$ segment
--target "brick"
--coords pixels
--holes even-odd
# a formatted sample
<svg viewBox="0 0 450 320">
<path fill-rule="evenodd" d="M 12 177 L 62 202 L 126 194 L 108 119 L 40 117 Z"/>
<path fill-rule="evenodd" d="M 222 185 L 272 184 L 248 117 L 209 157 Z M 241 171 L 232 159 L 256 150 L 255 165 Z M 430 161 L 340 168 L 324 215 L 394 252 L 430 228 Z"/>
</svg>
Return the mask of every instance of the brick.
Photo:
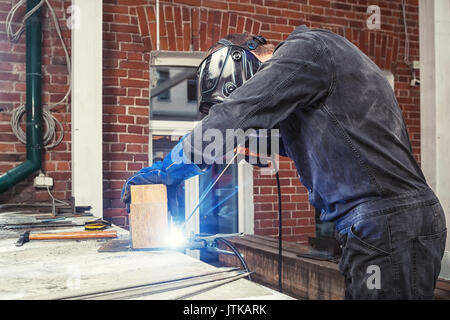
<svg viewBox="0 0 450 320">
<path fill-rule="evenodd" d="M 191 6 L 200 7 L 202 3 L 201 4 L 201 0 L 177 0 L 176 2 L 181 4 L 185 4 Z"/>
<path fill-rule="evenodd" d="M 139 80 L 133 79 L 120 79 L 120 86 L 122 87 L 141 88 L 145 88 L 149 86 L 149 85 L 148 81 Z"/>
<path fill-rule="evenodd" d="M 119 137 L 119 142 L 128 143 L 141 143 L 143 144 L 148 142 L 148 138 L 149 137 L 140 135 L 124 134 L 120 134 Z"/>
<path fill-rule="evenodd" d="M 128 125 L 127 127 L 127 131 L 128 133 L 141 134 L 143 133 L 143 128 L 142 126 L 132 125 Z"/>
<path fill-rule="evenodd" d="M 135 121 L 134 122 L 134 118 L 133 116 L 129 116 L 123 115 L 125 116 L 118 116 L 118 121 L 121 123 L 129 123 L 133 124 Z"/>
<path fill-rule="evenodd" d="M 148 63 L 143 62 L 127 61 L 121 61 L 119 65 L 120 67 L 120 69 L 132 69 L 143 70 L 148 68 Z"/>
<path fill-rule="evenodd" d="M 142 152 L 142 146 L 139 144 L 129 144 L 129 142 L 126 146 L 126 152 Z"/>
<path fill-rule="evenodd" d="M 207 50 L 210 45 L 225 34 L 244 31 L 263 34 L 271 43 L 276 44 L 287 37 L 294 27 L 304 23 L 311 27 L 326 28 L 343 35 L 345 29 L 347 38 L 371 57 L 379 67 L 394 71 L 396 91 L 410 133 L 415 158 L 420 160 L 420 90 L 409 87 L 410 72 L 402 61 L 405 44 L 400 5 L 396 2 L 380 1 L 383 22 L 382 31 L 373 34 L 365 29 L 367 1 L 284 0 L 175 0 L 161 3 L 161 49 L 190 51 Z M 156 45 L 155 4 L 141 0 L 105 0 L 103 20 L 104 59 L 103 66 L 103 119 L 106 131 L 103 135 L 105 162 L 104 180 L 111 189 L 105 188 L 105 215 L 124 225 L 128 224 L 123 205 L 116 193 L 125 179 L 145 165 L 148 160 L 149 82 L 149 53 Z M 306 242 L 308 234 L 314 234 L 314 230 L 300 227 L 314 224 L 314 209 L 309 203 L 306 189 L 301 185 L 293 163 L 284 158 L 280 163 L 280 170 L 286 231 L 285 240 Z M 25 101 L 25 47 L 23 38 L 20 44 L 11 45 L 7 40 L 5 33 L 0 30 L 0 104 L 2 108 L 12 108 Z M 49 24 L 44 26 L 43 47 L 43 102 L 57 101 L 67 88 L 68 81 L 63 52 Z M 256 168 L 254 172 L 255 208 L 255 231 L 276 237 L 278 230 L 268 225 L 277 226 L 277 201 L 275 176 L 262 176 Z M 55 186 L 57 194 L 63 197 L 70 196 L 70 160 L 54 160 L 54 158 L 68 158 L 70 147 L 70 114 L 58 116 L 63 118 L 67 131 L 65 142 L 53 150 L 46 151 L 44 166 L 52 173 L 67 173 L 59 178 L 66 180 Z M 0 111 L 0 162 L 0 170 L 7 171 L 25 158 L 25 148 L 12 133 L 9 127 L 10 115 Z M 411 60 L 419 60 L 418 33 L 418 3 L 414 0 L 407 5 L 411 39 Z M 46 197 L 45 193 L 21 187 L 21 198 L 33 199 Z M 10 4 L 0 3 L 0 19 L 10 10 Z M 70 44 L 70 31 L 62 25 L 66 43 Z M 57 13 L 61 20 L 65 16 L 61 8 Z M 69 0 L 64 0 L 64 8 L 71 4 Z M 32 184 L 32 179 L 22 184 Z"/>
</svg>

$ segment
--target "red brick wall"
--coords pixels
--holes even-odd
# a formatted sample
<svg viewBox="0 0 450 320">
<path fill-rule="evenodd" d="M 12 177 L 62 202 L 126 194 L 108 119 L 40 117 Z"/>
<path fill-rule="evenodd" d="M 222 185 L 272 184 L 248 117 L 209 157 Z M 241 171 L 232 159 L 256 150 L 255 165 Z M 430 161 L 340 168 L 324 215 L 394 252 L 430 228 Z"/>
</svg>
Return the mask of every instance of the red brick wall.
<svg viewBox="0 0 450 320">
<path fill-rule="evenodd" d="M 26 152 L 25 145 L 19 142 L 12 132 L 10 122 L 12 109 L 24 104 L 26 99 L 25 94 L 26 87 L 25 82 L 25 32 L 18 44 L 11 44 L 7 38 L 5 24 L 6 17 L 11 8 L 11 4 L 17 1 L 0 0 L 0 108 L 4 111 L 0 111 L 0 175 L 20 164 L 25 160 Z M 53 21 L 49 12 L 45 6 L 42 10 L 43 36 L 42 56 L 43 92 L 42 100 L 44 104 L 51 104 L 60 101 L 64 96 L 68 88 L 68 78 L 65 57 L 59 38 L 54 28 Z M 53 114 L 64 126 L 65 133 L 63 141 L 53 149 L 44 151 L 43 160 L 43 170 L 54 179 L 54 196 L 60 199 L 70 199 L 71 194 L 70 149 L 71 136 L 70 121 L 70 109 L 65 105 L 59 105 Z M 28 178 L 0 196 L 0 203 L 9 202 L 46 201 L 50 199 L 46 191 L 34 191 L 32 178 Z M 59 1 L 53 0 L 51 4 L 60 20 L 60 24 L 65 42 L 70 51 L 70 39 L 71 31 L 66 28 L 66 8 L 72 4 L 70 0 Z M 21 14 L 17 13 L 17 18 L 21 18 Z M 26 123 L 23 116 L 22 123 Z"/>
<path fill-rule="evenodd" d="M 246 32 L 261 34 L 274 44 L 286 38 L 297 25 L 305 24 L 313 28 L 326 28 L 345 36 L 363 50 L 383 69 L 391 70 L 395 77 L 395 91 L 401 105 L 410 133 L 415 155 L 419 159 L 420 136 L 419 89 L 409 87 L 410 73 L 403 61 L 405 41 L 400 0 L 390 1 L 341 0 L 337 1 L 315 0 L 276 1 L 272 0 L 174 0 L 160 2 L 161 29 L 160 50 L 203 51 L 227 33 Z M 156 48 L 155 0 L 104 0 L 103 98 L 104 108 L 104 215 L 120 225 L 128 225 L 126 215 L 119 198 L 122 185 L 125 179 L 148 163 L 149 63 L 149 53 Z M 314 234 L 314 210 L 307 201 L 307 191 L 300 183 L 294 167 L 290 160 L 284 158 L 280 165 L 280 172 L 283 198 L 284 232 L 286 240 L 301 241 Z M 23 44 L 10 47 L 6 40 L 3 22 L 0 26 L 0 54 L 9 57 L 6 64 L 0 59 L 0 106 L 14 107 L 24 100 Z M 277 202 L 275 177 L 262 175 L 256 169 L 254 175 L 255 229 L 256 234 L 277 235 Z M 70 172 L 68 166 L 70 155 L 70 132 L 66 136 L 62 149 L 46 152 L 46 171 L 52 176 L 58 178 L 55 194 L 63 198 L 70 198 Z M 8 115 L 2 111 L 0 115 L 0 172 L 4 172 L 19 163 L 24 156 L 24 149 L 10 132 Z M 66 85 L 63 67 L 56 65 L 48 53 L 61 55 L 60 45 L 54 40 L 43 43 L 46 51 L 45 68 L 47 81 L 59 81 Z M 410 60 L 418 60 L 418 0 L 408 0 L 407 17 L 411 41 Z M 31 200 L 45 199 L 46 195 L 32 189 L 29 180 L 2 197 L 3 201 L 27 197 Z M 381 30 L 368 30 L 366 26 L 367 7 L 374 4 L 381 7 Z M 11 1 L 0 0 L 0 21 L 4 21 Z M 59 115 L 70 129 L 70 114 L 64 109 Z M 50 98 L 51 87 L 45 86 L 45 96 Z M 66 34 L 67 43 L 71 34 Z M 59 16 L 64 19 L 62 9 Z"/>
</svg>

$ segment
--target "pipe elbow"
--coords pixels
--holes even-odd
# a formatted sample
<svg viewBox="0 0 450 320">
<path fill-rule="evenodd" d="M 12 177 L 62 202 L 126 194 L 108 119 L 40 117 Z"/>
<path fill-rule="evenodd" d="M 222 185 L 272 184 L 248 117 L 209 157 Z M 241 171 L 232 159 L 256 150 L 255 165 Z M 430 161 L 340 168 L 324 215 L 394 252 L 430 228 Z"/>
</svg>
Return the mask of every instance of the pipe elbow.
<svg viewBox="0 0 450 320">
<path fill-rule="evenodd" d="M 35 161 L 27 160 L 18 166 L 3 174 L 0 178 L 0 193 L 4 192 L 16 184 L 30 175 L 41 169 L 41 162 Z"/>
</svg>

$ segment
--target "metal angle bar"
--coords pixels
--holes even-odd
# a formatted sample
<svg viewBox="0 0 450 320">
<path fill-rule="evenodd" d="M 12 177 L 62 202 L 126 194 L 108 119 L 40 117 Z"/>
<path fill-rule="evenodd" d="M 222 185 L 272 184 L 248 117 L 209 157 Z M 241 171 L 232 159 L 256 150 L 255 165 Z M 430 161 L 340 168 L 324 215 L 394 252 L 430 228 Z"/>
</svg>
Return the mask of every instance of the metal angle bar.
<svg viewBox="0 0 450 320">
<path fill-rule="evenodd" d="M 231 272 L 231 276 L 226 273 L 224 274 L 208 275 L 193 279 L 189 279 L 159 284 L 136 288 L 131 288 L 123 290 L 110 292 L 79 297 L 75 298 L 75 300 L 116 300 L 131 299 L 144 296 L 148 296 L 196 286 L 203 284 L 234 278 L 242 274 L 241 272 L 235 272 Z"/>
<path fill-rule="evenodd" d="M 18 229 L 39 228 L 43 228 L 47 229 L 49 228 L 70 227 L 77 227 L 84 226 L 84 224 L 76 224 L 64 222 L 65 223 L 57 223 L 53 224 L 47 223 L 27 224 L 17 225 L 0 225 L 0 228 L 7 229 L 7 230 Z"/>
<path fill-rule="evenodd" d="M 69 294 L 71 295 L 65 294 L 65 295 L 60 293 L 48 294 L 44 296 L 34 296 L 26 299 L 47 300 L 55 300 L 72 299 L 76 299 L 81 297 L 100 294 L 129 289 L 133 289 L 149 286 L 168 283 L 190 279 L 202 277 L 210 275 L 223 273 L 235 271 L 241 269 L 237 268 L 226 268 L 225 270 L 221 269 L 222 270 L 215 271 L 184 277 L 162 281 L 159 281 L 151 283 L 146 283 L 138 285 L 137 284 L 124 287 L 109 288 L 102 290 L 97 288 L 96 290 L 94 289 L 80 291 L 77 293 Z"/>
<path fill-rule="evenodd" d="M 240 279 L 250 275 L 250 274 L 254 272 L 245 272 L 236 276 L 225 279 L 217 282 L 212 285 L 207 287 L 187 294 L 174 298 L 174 300 L 181 300 L 190 298 L 198 295 L 202 293 L 207 292 L 211 290 Z"/>
</svg>

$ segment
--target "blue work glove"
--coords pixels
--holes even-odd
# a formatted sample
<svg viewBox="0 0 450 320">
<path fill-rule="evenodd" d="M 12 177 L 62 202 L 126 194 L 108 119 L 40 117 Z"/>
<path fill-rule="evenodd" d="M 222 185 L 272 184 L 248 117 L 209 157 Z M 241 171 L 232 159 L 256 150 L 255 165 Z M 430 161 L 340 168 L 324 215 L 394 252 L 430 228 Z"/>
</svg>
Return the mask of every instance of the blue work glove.
<svg viewBox="0 0 450 320">
<path fill-rule="evenodd" d="M 182 143 L 184 136 L 178 143 L 162 161 L 155 162 L 153 166 L 144 168 L 139 171 L 128 179 L 123 186 L 121 194 L 121 200 L 126 204 L 127 212 L 129 212 L 129 205 L 131 200 L 130 185 L 156 184 L 163 184 L 171 187 L 176 186 L 183 181 L 192 177 L 204 173 L 196 164 L 190 162 L 183 152 Z"/>
</svg>

